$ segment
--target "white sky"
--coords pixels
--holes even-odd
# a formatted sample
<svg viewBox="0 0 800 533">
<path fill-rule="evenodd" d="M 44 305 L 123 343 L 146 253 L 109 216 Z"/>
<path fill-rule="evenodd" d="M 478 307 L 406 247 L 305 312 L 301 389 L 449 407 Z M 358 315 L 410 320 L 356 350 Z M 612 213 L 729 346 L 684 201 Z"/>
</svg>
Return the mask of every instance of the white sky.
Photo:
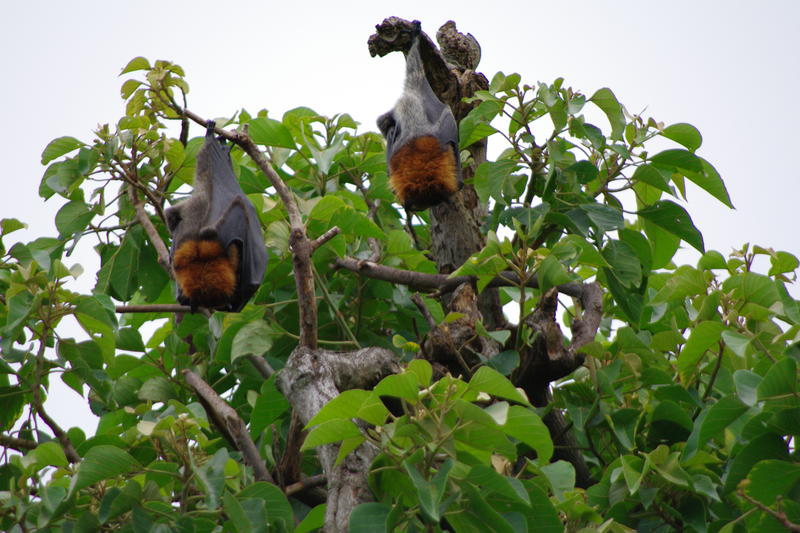
<svg viewBox="0 0 800 533">
<path fill-rule="evenodd" d="M 375 118 L 393 105 L 401 90 L 404 63 L 401 54 L 371 59 L 365 43 L 377 24 L 390 15 L 422 20 L 423 30 L 432 35 L 448 19 L 456 20 L 459 30 L 472 33 L 482 45 L 481 69 L 490 79 L 496 71 L 519 72 L 527 83 L 564 77 L 567 84 L 589 96 L 598 88 L 609 86 L 627 109 L 669 123 L 688 122 L 699 128 L 705 141 L 697 153 L 710 161 L 723 176 L 736 210 L 731 210 L 698 189 L 690 189 L 688 210 L 705 238 L 706 248 L 727 252 L 747 241 L 799 254 L 796 151 L 800 142 L 800 109 L 794 100 L 800 79 L 799 2 L 788 0 L 767 2 L 674 0 L 666 2 L 576 0 L 569 2 L 408 1 L 404 3 L 311 1 L 286 2 L 120 1 L 97 0 L 76 2 L 18 2 L 6 5 L 0 20 L 0 99 L 5 128 L 0 129 L 0 159 L 4 164 L 0 218 L 15 217 L 29 224 L 29 231 L 14 233 L 6 244 L 56 234 L 53 218 L 63 201 L 57 197 L 44 204 L 36 193 L 44 168 L 39 164 L 41 151 L 55 136 L 70 135 L 89 142 L 97 124 L 116 121 L 124 112 L 118 73 L 130 58 L 169 59 L 184 67 L 190 87 L 189 108 L 206 117 L 228 116 L 243 107 L 252 113 L 266 107 L 275 118 L 294 106 L 308 106 L 323 114 L 350 113 L 365 130 L 375 130 Z M 75 413 L 89 412 L 85 402 L 73 392 L 63 390 L 47 409 L 64 424 L 95 428 L 90 418 L 76 418 Z M 93 284 L 97 264 L 90 254 L 75 258 L 86 270 L 77 287 L 86 292 Z"/>
</svg>

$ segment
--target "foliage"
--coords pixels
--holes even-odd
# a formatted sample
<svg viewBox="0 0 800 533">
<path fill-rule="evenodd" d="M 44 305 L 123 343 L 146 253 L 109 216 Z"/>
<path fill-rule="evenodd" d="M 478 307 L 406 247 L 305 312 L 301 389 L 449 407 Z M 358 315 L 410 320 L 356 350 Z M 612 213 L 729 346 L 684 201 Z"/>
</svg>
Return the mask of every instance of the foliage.
<svg viewBox="0 0 800 533">
<path fill-rule="evenodd" d="M 799 261 L 791 253 L 747 245 L 727 257 L 708 249 L 683 204 L 689 181 L 730 207 L 732 203 L 714 166 L 697 154 L 703 138 L 689 123 L 666 126 L 627 112 L 608 88 L 588 98 L 559 81 L 522 86 L 519 76 L 497 74 L 460 125 L 461 149 L 492 136 L 503 146 L 496 159 L 480 164 L 471 183 L 489 209 L 484 228 L 488 244 L 459 270 L 477 277 L 480 290 L 500 271 L 513 270 L 522 283 L 501 290 L 502 302 L 520 318 L 505 331 L 477 331 L 502 344 L 502 352 L 469 376 L 436 378 L 429 363 L 414 358 L 428 330 L 405 287 L 329 269 L 337 256 L 370 257 L 370 238 L 380 242 L 382 264 L 421 272 L 436 273 L 436 265 L 413 243 L 387 183 L 383 142 L 376 132 L 359 133 L 351 116 L 322 117 L 309 108 L 291 109 L 279 119 L 243 110 L 217 124 L 230 129 L 246 127 L 297 197 L 310 235 L 315 238 L 336 224 L 342 231 L 313 255 L 319 308 L 321 344 L 346 348 L 383 345 L 410 362 L 403 373 L 385 378 L 373 391 L 348 390 L 329 403 L 310 424 L 302 470 L 308 476 L 321 472 L 312 449 L 341 441 L 340 457 L 366 441 L 381 451 L 369 474 L 376 501 L 357 508 L 350 519 L 353 531 L 438 530 L 444 519 L 455 531 L 673 531 L 779 531 L 788 523 L 800 524 L 800 470 L 795 441 L 800 430 L 797 362 L 800 358 L 800 307 L 790 291 Z M 116 314 L 115 304 L 173 304 L 175 291 L 136 212 L 142 200 L 160 237 L 167 238 L 162 209 L 184 195 L 193 178 L 200 137 L 183 142 L 169 131 L 182 122 L 176 102 L 184 102 L 190 89 L 178 64 L 135 58 L 123 69 L 125 114 L 116 124 L 100 126 L 91 142 L 61 136 L 44 149 L 40 196 L 67 200 L 54 216 L 58 236 L 11 244 L 8 236 L 23 224 L 6 218 L 0 226 L 0 338 L 0 431 L 6 451 L 0 471 L 0 526 L 3 530 L 246 531 L 309 531 L 322 525 L 323 509 L 253 477 L 237 450 L 218 432 L 180 372 L 195 369 L 241 415 L 270 470 L 285 453 L 291 410 L 271 378 L 265 380 L 250 363 L 250 356 L 263 357 L 275 369 L 281 368 L 297 341 L 298 313 L 285 212 L 264 174 L 238 147 L 231 151 L 235 172 L 259 212 L 271 258 L 263 286 L 241 314 L 187 315 L 180 322 L 167 313 Z M 537 339 L 526 321 L 546 288 L 596 279 L 605 290 L 603 323 L 595 341 L 583 347 L 587 363 L 554 387 L 552 406 L 535 410 L 514 383 L 520 353 Z M 85 398 L 99 422 L 94 436 L 73 428 L 63 432 L 42 415 L 51 380 L 57 377 Z M 573 465 L 553 459 L 553 441 L 541 419 L 550 408 L 562 409 L 597 482 L 587 489 L 576 488 Z M 69 253 L 92 238 L 102 263 L 92 295 L 74 293 L 66 283 L 82 269 L 67 266 Z M 695 267 L 672 262 L 682 242 L 702 253 Z M 431 243 L 427 213 L 412 220 L 422 251 Z M 436 299 L 424 298 L 437 323 L 453 321 Z M 581 310 L 570 301 L 563 304 L 563 323 L 569 326 Z M 398 398 L 403 408 L 393 414 L 383 405 L 387 398 Z M 69 331 L 70 318 L 85 331 L 81 340 Z M 520 288 L 537 273 L 540 290 Z"/>
</svg>

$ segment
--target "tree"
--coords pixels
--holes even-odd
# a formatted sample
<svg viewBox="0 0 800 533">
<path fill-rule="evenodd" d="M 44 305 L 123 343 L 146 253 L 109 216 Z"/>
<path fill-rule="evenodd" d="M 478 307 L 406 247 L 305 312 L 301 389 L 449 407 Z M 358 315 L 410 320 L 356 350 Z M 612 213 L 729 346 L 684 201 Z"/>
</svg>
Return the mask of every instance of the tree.
<svg viewBox="0 0 800 533">
<path fill-rule="evenodd" d="M 665 125 L 627 113 L 609 88 L 588 97 L 559 80 L 527 86 L 518 75 L 497 73 L 490 81 L 476 71 L 480 48 L 448 22 L 437 34 L 441 52 L 426 38 L 421 51 L 430 83 L 458 119 L 467 186 L 450 201 L 412 216 L 392 204 L 381 136 L 362 132 L 347 114 L 323 118 L 309 108 L 293 109 L 277 120 L 264 111 L 217 120 L 218 133 L 236 145 L 231 155 L 240 183 L 259 211 L 271 257 L 263 285 L 241 314 L 194 313 L 174 303 L 163 210 L 188 190 L 201 140 L 189 132 L 208 118 L 190 110 L 185 72 L 175 63 L 134 58 L 123 70 L 125 114 L 114 126 L 101 126 L 88 144 L 70 136 L 56 139 L 44 149 L 40 195 L 67 199 L 54 218 L 59 236 L 10 245 L 7 236 L 23 224 L 8 218 L 1 222 L 2 443 L 6 451 L 0 471 L 0 524 L 4 530 L 308 531 L 325 525 L 328 530 L 586 531 L 774 531 L 800 529 L 800 469 L 794 440 L 800 429 L 797 381 L 800 352 L 800 307 L 789 291 L 799 261 L 790 253 L 747 245 L 727 258 L 706 247 L 682 202 L 689 181 L 731 207 L 725 186 L 713 166 L 698 154 L 703 138 L 690 124 Z M 43 408 L 51 379 L 57 377 L 88 399 L 100 422 L 95 436 L 62 427 Z M 91 296 L 69 291 L 66 255 L 85 238 L 92 237 L 102 265 Z M 407 21 L 390 17 L 369 40 L 373 56 L 408 49 Z M 683 242 L 702 253 L 696 265 L 677 266 L 672 259 Z M 64 318 L 73 317 L 88 334 L 84 341 L 62 335 Z M 495 159 L 486 157 L 489 138 L 503 147 Z M 756 272 L 760 257 L 770 262 L 766 274 Z"/>
</svg>

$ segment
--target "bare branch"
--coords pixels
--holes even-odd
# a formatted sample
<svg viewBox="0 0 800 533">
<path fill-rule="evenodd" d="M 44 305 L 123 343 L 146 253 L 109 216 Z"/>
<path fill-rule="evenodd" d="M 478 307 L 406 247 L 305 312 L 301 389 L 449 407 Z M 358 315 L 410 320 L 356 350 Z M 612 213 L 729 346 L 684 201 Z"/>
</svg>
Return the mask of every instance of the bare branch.
<svg viewBox="0 0 800 533">
<path fill-rule="evenodd" d="M 34 449 L 38 446 L 38 443 L 32 440 L 16 438 L 6 435 L 0 434 L 0 445 L 9 448 L 14 449 L 21 452 L 25 452 Z"/>
<path fill-rule="evenodd" d="M 53 433 L 63 448 L 66 456 L 70 463 L 78 463 L 82 459 L 75 449 L 66 433 L 44 410 L 38 388 L 33 392 L 33 408 L 37 414 L 53 432 Z"/>
<path fill-rule="evenodd" d="M 368 261 L 361 261 L 350 257 L 338 258 L 333 267 L 345 269 L 366 277 L 408 286 L 418 290 L 438 290 L 444 293 L 453 291 L 460 285 L 466 283 L 473 283 L 478 279 L 473 276 L 449 276 L 445 274 L 431 274 L 395 268 Z M 488 287 L 517 287 L 521 284 L 519 278 L 516 274 L 509 272 L 503 272 L 488 284 Z M 578 282 L 572 282 L 557 286 L 558 292 L 575 297 L 581 297 L 584 291 L 585 284 Z M 535 274 L 524 285 L 529 288 L 539 288 L 538 279 Z"/>
<path fill-rule="evenodd" d="M 244 462 L 252 468 L 256 480 L 275 483 L 260 455 L 258 449 L 252 440 L 243 421 L 232 407 L 225 402 L 212 388 L 195 373 L 186 368 L 183 372 L 186 382 L 193 388 L 204 407 L 209 417 L 220 430 L 242 454 Z"/>
<path fill-rule="evenodd" d="M 327 231 L 323 234 L 311 242 L 312 248 L 312 252 L 336 236 L 340 233 L 340 228 L 334 226 Z"/>
<path fill-rule="evenodd" d="M 275 371 L 267 361 L 262 357 L 257 356 L 252 354 L 248 354 L 247 358 L 256 369 L 259 373 L 264 379 L 269 379 L 273 375 Z"/>
<path fill-rule="evenodd" d="M 416 305 L 425 319 L 429 326 L 432 328 L 436 327 L 436 323 L 433 317 L 428 309 L 419 293 L 414 293 L 411 298 L 412 302 Z"/>
<path fill-rule="evenodd" d="M 172 278 L 172 271 L 170 265 L 170 259 L 168 250 L 145 210 L 143 201 L 138 196 L 133 185 L 129 183 L 128 188 L 128 194 L 131 202 L 135 208 L 138 221 L 143 227 L 156 251 L 159 264 Z"/>
<path fill-rule="evenodd" d="M 315 487 L 323 485 L 328 481 L 324 474 L 317 475 L 308 477 L 296 483 L 289 485 L 283 490 L 287 497 L 291 496 L 309 488 Z"/>
<path fill-rule="evenodd" d="M 114 308 L 117 313 L 155 313 L 191 313 L 191 307 L 178 304 L 153 304 L 151 305 L 119 305 Z"/>
</svg>

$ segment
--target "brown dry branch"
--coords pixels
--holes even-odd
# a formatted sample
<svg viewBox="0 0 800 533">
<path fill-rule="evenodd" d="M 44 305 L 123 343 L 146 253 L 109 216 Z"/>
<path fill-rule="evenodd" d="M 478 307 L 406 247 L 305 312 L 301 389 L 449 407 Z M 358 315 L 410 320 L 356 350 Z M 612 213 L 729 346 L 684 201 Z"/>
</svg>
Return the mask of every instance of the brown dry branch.
<svg viewBox="0 0 800 533">
<path fill-rule="evenodd" d="M 119 305 L 114 308 L 117 313 L 150 313 L 154 312 L 159 313 L 190 313 L 192 309 L 188 306 L 177 304 L 150 304 L 148 305 Z"/>
<path fill-rule="evenodd" d="M 65 431 L 45 412 L 38 390 L 34 390 L 33 399 L 33 408 L 37 414 L 51 430 L 63 448 L 66 456 L 70 463 L 77 463 L 81 461 L 81 457 L 77 452 Z"/>
<path fill-rule="evenodd" d="M 34 449 L 38 446 L 38 443 L 32 440 L 17 438 L 2 434 L 0 434 L 0 446 L 13 449 L 21 452 L 25 452 Z"/>
<path fill-rule="evenodd" d="M 333 267 L 348 270 L 369 278 L 385 281 L 395 284 L 406 285 L 417 290 L 437 290 L 442 293 L 451 292 L 464 283 L 475 283 L 477 278 L 473 276 L 452 276 L 445 274 L 431 274 L 395 268 L 368 261 L 345 257 L 336 259 Z M 486 286 L 490 287 L 520 287 L 520 282 L 519 276 L 511 272 L 502 272 Z M 570 296 L 580 298 L 585 290 L 586 285 L 579 282 L 571 282 L 557 286 L 558 292 Z M 539 288 L 538 278 L 535 274 L 524 285 L 529 288 Z"/>
<path fill-rule="evenodd" d="M 154 247 L 157 254 L 158 263 L 172 276 L 170 265 L 170 257 L 167 248 L 145 210 L 144 205 L 144 201 L 138 196 L 133 185 L 130 182 L 127 189 L 129 198 L 136 211 L 137 219 L 145 230 L 151 243 Z"/>
<path fill-rule="evenodd" d="M 183 374 L 186 381 L 196 393 L 209 417 L 221 432 L 242 454 L 244 462 L 253 469 L 255 480 L 275 483 L 260 455 L 258 449 L 252 440 L 243 421 L 232 407 L 225 402 L 214 390 L 193 371 L 186 369 Z"/>
</svg>

